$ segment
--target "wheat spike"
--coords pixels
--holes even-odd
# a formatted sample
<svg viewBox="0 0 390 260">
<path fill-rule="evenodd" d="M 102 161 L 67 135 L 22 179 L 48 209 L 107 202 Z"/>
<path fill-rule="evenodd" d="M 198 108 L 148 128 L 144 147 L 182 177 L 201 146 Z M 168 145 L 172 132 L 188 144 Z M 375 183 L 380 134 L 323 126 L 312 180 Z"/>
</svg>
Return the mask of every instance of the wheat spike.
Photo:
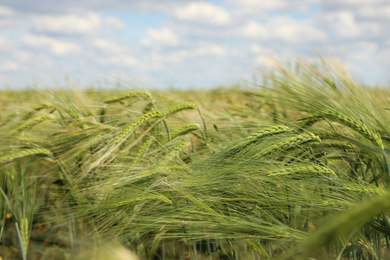
<svg viewBox="0 0 390 260">
<path fill-rule="evenodd" d="M 152 194 L 150 195 L 146 195 L 139 197 L 134 198 L 125 200 L 114 204 L 115 207 L 127 206 L 137 202 L 142 202 L 150 200 L 156 200 L 164 202 L 170 204 L 172 204 L 172 201 L 170 200 L 165 196 L 161 194 Z"/>
<path fill-rule="evenodd" d="M 32 149 L 26 149 L 19 152 L 10 154 L 2 157 L 0 157 L 0 163 L 13 160 L 15 159 L 24 157 L 32 155 L 44 155 L 53 156 L 53 155 L 49 150 L 42 148 L 36 148 Z"/>
<path fill-rule="evenodd" d="M 46 108 L 55 108 L 50 104 L 46 103 L 42 103 L 40 104 L 39 104 L 33 107 L 33 110 L 25 114 L 22 119 L 24 120 L 28 120 L 27 119 L 31 118 L 31 116 L 33 116 L 36 112 Z"/>
<path fill-rule="evenodd" d="M 164 113 L 164 116 L 167 116 L 183 110 L 192 109 L 197 109 L 197 108 L 196 104 L 192 103 L 187 103 L 187 102 L 185 103 L 180 103 L 173 106 L 169 108 L 167 112 Z"/>
<path fill-rule="evenodd" d="M 24 252 L 27 253 L 28 246 L 30 237 L 29 227 L 29 223 L 27 218 L 22 218 L 20 222 L 20 228 L 22 240 L 23 245 L 24 249 Z"/>
<path fill-rule="evenodd" d="M 246 139 L 252 142 L 256 141 L 266 136 L 271 135 L 272 135 L 289 131 L 290 129 L 289 127 L 281 125 L 277 125 L 261 130 L 254 134 L 247 137 Z"/>
<path fill-rule="evenodd" d="M 142 123 L 152 118 L 157 118 L 162 117 L 162 114 L 160 112 L 156 111 L 152 111 L 145 114 L 140 117 L 124 130 L 118 137 L 115 141 L 115 143 L 118 143 L 124 139 L 130 132 L 133 128 Z"/>
<path fill-rule="evenodd" d="M 384 150 L 384 146 L 382 140 L 378 134 L 370 130 L 362 121 L 351 118 L 339 112 L 337 112 L 330 110 L 321 110 L 318 114 L 318 115 L 323 117 L 332 119 L 353 129 L 354 129 L 361 134 L 378 145 Z"/>
<path fill-rule="evenodd" d="M 281 125 L 277 125 L 262 130 L 245 138 L 244 142 L 236 145 L 221 152 L 220 155 L 224 158 L 228 158 L 244 150 L 249 146 L 257 142 L 263 138 L 270 135 L 273 135 L 285 132 L 290 131 L 290 128 L 286 126 Z"/>
<path fill-rule="evenodd" d="M 336 173 L 328 167 L 319 165 L 306 165 L 304 166 L 294 166 L 286 167 L 267 173 L 267 175 L 272 176 L 282 175 L 303 174 L 310 174 L 315 173 L 328 175 L 332 175 L 336 177 L 337 177 Z"/>
<path fill-rule="evenodd" d="M 381 194 L 386 194 L 386 191 L 373 185 L 369 184 L 363 185 L 365 186 L 359 185 L 349 184 L 342 187 L 345 189 L 349 191 L 362 193 Z"/>
<path fill-rule="evenodd" d="M 188 144 L 187 142 L 183 142 L 177 146 L 168 154 L 163 158 L 159 165 L 162 166 L 164 165 L 173 159 L 181 150 L 187 146 L 188 146 Z"/>
<path fill-rule="evenodd" d="M 134 97 L 151 98 L 151 94 L 147 92 L 137 91 L 133 92 L 132 92 L 124 94 L 114 97 L 104 100 L 103 102 L 108 104 L 111 103 L 122 101 L 122 100 Z"/>
<path fill-rule="evenodd" d="M 195 124 L 188 124 L 178 129 L 172 133 L 172 139 L 173 139 L 179 136 L 184 135 L 192 131 L 199 129 L 199 125 Z"/>
<path fill-rule="evenodd" d="M 16 139 L 19 139 L 17 140 L 28 142 L 42 144 L 50 144 L 49 141 L 36 137 L 30 136 L 17 136 Z"/>
<path fill-rule="evenodd" d="M 35 118 L 33 118 L 24 123 L 14 130 L 13 132 L 21 132 L 30 129 L 34 126 L 46 120 L 52 119 L 56 118 L 52 115 L 50 114 L 46 114 Z"/>
<path fill-rule="evenodd" d="M 141 159 L 144 154 L 146 149 L 149 147 L 153 140 L 154 139 L 149 139 L 145 141 L 142 145 L 136 156 L 136 158 L 134 160 L 133 164 L 135 164 Z"/>
<path fill-rule="evenodd" d="M 254 156 L 254 158 L 259 158 L 277 152 L 283 151 L 302 144 L 309 142 L 316 141 L 320 141 L 319 137 L 311 133 L 307 134 L 303 134 L 296 136 L 290 138 L 284 141 L 280 142 L 265 149 L 259 153 Z"/>
</svg>

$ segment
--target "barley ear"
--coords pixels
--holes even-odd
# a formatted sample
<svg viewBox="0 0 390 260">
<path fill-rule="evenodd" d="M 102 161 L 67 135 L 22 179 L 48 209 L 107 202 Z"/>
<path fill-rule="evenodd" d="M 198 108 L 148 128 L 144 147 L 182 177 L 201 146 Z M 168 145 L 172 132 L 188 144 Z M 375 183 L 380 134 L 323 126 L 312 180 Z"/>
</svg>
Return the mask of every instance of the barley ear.
<svg viewBox="0 0 390 260">
<path fill-rule="evenodd" d="M 374 132 L 369 129 L 365 123 L 360 120 L 357 120 L 353 118 L 347 116 L 342 113 L 330 110 L 321 110 L 318 114 L 318 115 L 323 117 L 332 119 L 353 129 L 378 145 L 384 150 L 384 146 L 382 140 L 379 135 L 379 134 Z"/>
<path fill-rule="evenodd" d="M 310 174 L 315 173 L 319 174 L 332 175 L 336 177 L 337 177 L 336 173 L 328 167 L 319 165 L 305 165 L 301 166 L 291 166 L 282 168 L 278 170 L 267 173 L 267 175 L 272 176 L 284 175 L 301 174 L 305 175 L 306 174 Z"/>
<path fill-rule="evenodd" d="M 22 218 L 20 222 L 20 228 L 23 246 L 25 254 L 27 254 L 27 252 L 30 236 L 29 227 L 29 223 L 27 218 Z"/>
<path fill-rule="evenodd" d="M 46 120 L 52 119 L 56 118 L 52 115 L 50 114 L 46 114 L 35 118 L 33 118 L 29 120 L 22 124 L 14 130 L 12 131 L 15 132 L 20 132 L 31 129 L 34 126 Z"/>
<path fill-rule="evenodd" d="M 124 94 L 114 97 L 104 100 L 103 102 L 107 104 L 118 102 L 119 102 L 126 99 L 135 97 L 146 98 L 151 98 L 151 94 L 147 92 L 139 91 L 134 91 L 136 92 L 132 92 Z"/>
<path fill-rule="evenodd" d="M 263 138 L 267 136 L 273 135 L 290 131 L 290 128 L 286 126 L 281 125 L 277 125 L 258 131 L 258 132 L 247 137 L 245 139 L 243 143 L 240 143 L 221 152 L 220 155 L 225 159 L 233 156 L 243 151 L 248 147 L 253 144 L 258 142 Z"/>
<path fill-rule="evenodd" d="M 262 151 L 258 153 L 253 157 L 257 158 L 260 158 L 271 154 L 274 153 L 280 152 L 300 145 L 306 143 L 314 141 L 320 141 L 319 137 L 311 133 L 307 134 L 303 134 L 296 136 L 290 138 L 271 146 L 266 148 Z"/>
<path fill-rule="evenodd" d="M 246 139 L 251 141 L 252 142 L 256 141 L 266 136 L 271 135 L 282 133 L 290 130 L 290 128 L 286 126 L 280 125 L 276 125 L 262 130 L 252 135 L 247 137 Z"/>
<path fill-rule="evenodd" d="M 43 148 L 34 148 L 32 149 L 27 149 L 1 157 L 0 158 L 0 163 L 10 161 L 15 159 L 24 157 L 32 155 L 47 155 L 51 157 L 54 155 L 48 150 Z"/>
<path fill-rule="evenodd" d="M 46 108 L 55 108 L 50 104 L 46 103 L 43 103 L 39 104 L 35 106 L 34 106 L 32 111 L 30 111 L 24 115 L 22 119 L 25 120 L 26 120 L 32 117 L 36 112 Z"/>
<path fill-rule="evenodd" d="M 183 149 L 187 146 L 188 146 L 188 144 L 187 142 L 183 142 L 174 148 L 170 153 L 165 156 L 159 164 L 160 166 L 164 166 L 165 165 L 169 162 Z"/>
<path fill-rule="evenodd" d="M 134 160 L 133 164 L 135 164 L 139 162 L 139 161 L 143 156 L 145 152 L 149 147 L 153 140 L 154 139 L 149 139 L 143 143 Z"/>
<path fill-rule="evenodd" d="M 160 112 L 156 111 L 152 111 L 145 114 L 140 117 L 124 130 L 117 138 L 117 139 L 113 142 L 118 143 L 124 139 L 126 138 L 133 128 L 142 123 L 152 118 L 158 118 L 162 117 L 162 114 Z"/>
<path fill-rule="evenodd" d="M 197 109 L 197 108 L 196 104 L 192 103 L 179 103 L 169 108 L 167 112 L 164 113 L 164 116 L 168 116 L 183 110 L 193 109 Z"/>
<path fill-rule="evenodd" d="M 192 131 L 199 129 L 199 125 L 195 124 L 188 124 L 176 130 L 172 133 L 172 139 L 176 138 L 176 137 L 184 135 Z"/>
</svg>

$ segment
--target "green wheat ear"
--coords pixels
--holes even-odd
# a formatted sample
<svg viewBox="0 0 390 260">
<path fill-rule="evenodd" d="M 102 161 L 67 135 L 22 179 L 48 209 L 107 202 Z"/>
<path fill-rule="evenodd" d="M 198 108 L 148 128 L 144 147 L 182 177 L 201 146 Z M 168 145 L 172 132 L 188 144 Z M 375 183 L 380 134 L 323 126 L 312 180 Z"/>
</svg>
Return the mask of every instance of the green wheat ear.
<svg viewBox="0 0 390 260">
<path fill-rule="evenodd" d="M 161 166 L 163 166 L 170 162 L 173 158 L 179 154 L 179 152 L 187 146 L 190 145 L 186 142 L 183 142 L 177 146 L 168 154 L 163 158 L 159 164 Z"/>
<path fill-rule="evenodd" d="M 125 139 L 128 134 L 130 133 L 133 128 L 142 123 L 152 118 L 158 118 L 162 117 L 162 114 L 160 112 L 156 111 L 152 111 L 145 114 L 140 117 L 124 130 L 117 138 L 117 139 L 113 142 L 118 143 L 124 139 Z"/>
<path fill-rule="evenodd" d="M 266 175 L 273 176 L 288 175 L 299 174 L 303 174 L 303 175 L 316 173 L 317 174 L 333 175 L 333 176 L 337 177 L 336 173 L 328 167 L 319 165 L 305 165 L 301 166 L 292 166 L 281 168 L 281 169 L 266 173 L 268 174 Z"/>
<path fill-rule="evenodd" d="M 322 110 L 317 114 L 320 116 L 331 119 L 347 126 L 361 134 L 378 145 L 384 150 L 384 146 L 382 140 L 378 134 L 373 131 L 370 130 L 365 123 L 361 121 L 354 118 L 349 117 L 340 112 L 336 111 L 328 110 Z"/>
<path fill-rule="evenodd" d="M 50 108 L 54 109 L 54 107 L 50 104 L 46 103 L 42 103 L 40 104 L 39 104 L 33 107 L 33 110 L 25 114 L 22 119 L 25 120 L 26 120 L 32 117 L 36 112 L 41 110 L 43 109 Z"/>
<path fill-rule="evenodd" d="M 292 130 L 288 127 L 283 125 L 277 125 L 259 131 L 256 133 L 245 138 L 251 142 L 255 142 L 260 139 L 266 136 L 271 135 L 272 135 L 281 133 Z"/>
<path fill-rule="evenodd" d="M 164 116 L 167 116 L 178 112 L 183 110 L 196 109 L 197 109 L 197 105 L 193 103 L 190 103 L 186 102 L 184 103 L 180 103 L 173 106 L 169 108 L 167 112 L 164 113 Z"/>
<path fill-rule="evenodd" d="M 27 251 L 29 243 L 30 234 L 29 229 L 29 223 L 27 218 L 22 218 L 20 222 L 20 228 L 22 239 L 23 246 L 25 254 Z"/>
<path fill-rule="evenodd" d="M 195 124 L 188 124 L 176 130 L 172 133 L 172 139 L 176 138 L 176 137 L 184 135 L 192 131 L 199 129 L 199 125 Z"/>
<path fill-rule="evenodd" d="M 135 97 L 146 98 L 150 98 L 152 97 L 150 93 L 141 91 L 134 91 L 136 92 L 132 92 L 124 94 L 107 99 L 103 101 L 104 103 L 108 104 L 121 101 L 127 99 Z"/>
<path fill-rule="evenodd" d="M 15 159 L 33 155 L 47 155 L 52 157 L 53 155 L 49 150 L 42 148 L 36 148 L 34 149 L 26 149 L 19 152 L 10 154 L 2 157 L 0 157 L 0 163 L 10 161 Z"/>
<path fill-rule="evenodd" d="M 18 136 L 15 138 L 21 141 L 33 143 L 42 144 L 50 144 L 49 141 L 45 140 L 44 139 L 32 136 Z"/>
<path fill-rule="evenodd" d="M 22 124 L 14 130 L 12 131 L 15 132 L 20 132 L 25 131 L 30 129 L 34 126 L 46 120 L 54 119 L 56 118 L 52 115 L 50 114 L 46 114 L 35 118 L 33 118 L 29 120 Z"/>
<path fill-rule="evenodd" d="M 277 125 L 275 126 L 269 127 L 259 131 L 258 132 L 247 137 L 243 140 L 243 142 L 226 149 L 219 154 L 224 158 L 228 158 L 233 156 L 248 148 L 249 146 L 254 144 L 258 142 L 264 138 L 268 136 L 274 135 L 286 132 L 291 130 L 289 127 L 281 125 Z"/>
<path fill-rule="evenodd" d="M 296 147 L 302 144 L 314 141 L 320 141 L 319 137 L 311 133 L 307 134 L 303 134 L 296 136 L 290 138 L 264 149 L 264 150 L 258 153 L 254 156 L 255 159 L 263 157 L 269 155 L 273 153 L 281 152 L 291 148 Z"/>
<path fill-rule="evenodd" d="M 145 141 L 142 145 L 137 154 L 135 159 L 134 160 L 133 164 L 134 164 L 138 163 L 143 156 L 145 152 L 148 148 L 152 142 L 153 140 L 154 139 L 149 139 Z"/>
</svg>

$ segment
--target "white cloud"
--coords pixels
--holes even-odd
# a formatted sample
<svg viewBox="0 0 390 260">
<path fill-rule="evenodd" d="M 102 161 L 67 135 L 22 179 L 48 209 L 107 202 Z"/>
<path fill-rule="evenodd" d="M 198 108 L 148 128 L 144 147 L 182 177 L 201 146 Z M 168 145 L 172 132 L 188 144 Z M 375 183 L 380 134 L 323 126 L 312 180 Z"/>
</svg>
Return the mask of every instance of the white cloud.
<svg viewBox="0 0 390 260">
<path fill-rule="evenodd" d="M 238 33 L 245 37 L 251 38 L 264 39 L 268 38 L 269 34 L 266 28 L 262 25 L 256 22 L 252 21 L 249 21 L 242 29 L 240 28 L 238 32 Z"/>
<path fill-rule="evenodd" d="M 241 27 L 236 29 L 236 37 L 243 37 L 251 39 L 264 40 L 273 40 L 273 39 L 291 43 L 310 42 L 323 42 L 327 40 L 327 36 L 326 32 L 316 27 L 305 21 L 298 21 L 288 16 L 277 16 L 267 20 L 263 25 L 254 21 L 250 21 Z"/>
<path fill-rule="evenodd" d="M 254 55 L 254 64 L 258 66 L 260 66 L 267 69 L 275 68 L 278 64 L 273 55 L 272 57 L 270 50 L 258 44 L 253 44 L 250 46 L 250 50 Z"/>
<path fill-rule="evenodd" d="M 356 45 L 354 47 L 355 51 L 350 54 L 349 57 L 355 60 L 361 60 L 363 61 L 372 59 L 373 61 L 374 59 L 374 57 L 373 57 L 378 50 L 378 44 L 374 42 L 363 41 L 356 43 Z"/>
<path fill-rule="evenodd" d="M 225 49 L 217 45 L 211 44 L 206 46 L 200 47 L 192 51 L 189 52 L 194 56 L 226 56 L 227 52 Z"/>
<path fill-rule="evenodd" d="M 327 24 L 337 36 L 346 39 L 354 39 L 360 37 L 365 37 L 369 36 L 376 35 L 380 36 L 383 32 L 381 32 L 381 25 L 379 22 L 369 21 L 357 21 L 356 14 L 350 11 L 337 11 L 339 12 L 334 12 L 326 15 L 324 20 Z"/>
<path fill-rule="evenodd" d="M 43 51 L 47 49 L 48 48 L 51 53 L 59 56 L 63 56 L 68 54 L 75 53 L 79 52 L 82 48 L 77 44 L 70 42 L 61 41 L 56 39 L 45 36 L 43 36 L 29 35 L 29 36 L 24 37 L 23 42 L 26 46 L 39 49 Z"/>
<path fill-rule="evenodd" d="M 279 16 L 270 19 L 266 24 L 267 29 L 272 38 L 289 42 L 297 43 L 304 42 L 323 42 L 327 40 L 327 33 L 304 21 L 298 21 L 290 17 L 286 16 Z"/>
<path fill-rule="evenodd" d="M 231 19 L 230 14 L 226 10 L 222 8 L 209 3 L 201 2 L 192 2 L 185 6 L 174 9 L 174 14 L 176 18 L 180 20 L 204 24 L 221 25 L 225 25 L 229 23 Z"/>
<path fill-rule="evenodd" d="M 0 6 L 0 17 L 3 16 L 10 16 L 14 15 L 15 12 L 10 8 L 6 6 Z"/>
<path fill-rule="evenodd" d="M 192 48 L 187 48 L 182 50 L 178 50 L 172 51 L 168 53 L 152 53 L 150 56 L 151 62 L 146 64 L 156 70 L 160 70 L 166 68 L 165 64 L 181 64 L 186 63 L 189 59 L 193 62 L 195 60 L 203 61 L 209 58 L 216 59 L 227 56 L 227 51 L 222 47 L 215 44 L 206 44 L 200 47 Z"/>
<path fill-rule="evenodd" d="M 123 53 L 125 50 L 115 42 L 113 41 L 101 38 L 99 38 L 93 40 L 93 45 L 99 49 L 101 51 L 107 53 L 115 53 L 113 54 Z"/>
<path fill-rule="evenodd" d="M 377 19 L 379 18 L 389 20 L 390 18 L 390 5 L 385 5 L 387 6 L 366 6 L 358 11 L 358 14 L 365 18 L 373 19 Z"/>
<path fill-rule="evenodd" d="M 273 57 L 270 55 L 264 54 L 260 54 L 262 55 L 258 55 L 255 59 L 255 64 L 262 67 L 266 69 L 273 69 L 278 67 L 278 64 L 274 57 Z"/>
<path fill-rule="evenodd" d="M 20 67 L 19 64 L 13 61 L 11 61 L 7 60 L 9 61 L 4 61 L 0 63 L 0 71 L 15 71 L 19 70 Z"/>
<path fill-rule="evenodd" d="M 104 19 L 105 23 L 106 24 L 110 26 L 119 30 L 125 30 L 126 28 L 125 22 L 124 24 L 121 20 L 120 20 L 114 17 L 108 17 Z"/>
<path fill-rule="evenodd" d="M 174 32 L 170 29 L 166 27 L 165 27 L 160 30 L 152 29 L 148 29 L 146 38 L 141 39 L 141 44 L 147 46 L 176 46 L 179 42 L 179 36 Z"/>
<path fill-rule="evenodd" d="M 388 1 L 386 0 L 329 0 L 322 2 L 327 5 L 342 6 L 351 5 L 349 6 L 367 5 L 371 5 L 376 4 L 385 3 Z"/>
<path fill-rule="evenodd" d="M 37 15 L 32 17 L 32 27 L 35 31 L 48 33 L 69 34 L 83 34 L 90 33 L 99 29 L 101 25 L 101 18 L 95 13 L 87 13 L 83 15 L 68 14 L 62 15 Z"/>
<path fill-rule="evenodd" d="M 234 0 L 229 3 L 239 6 L 247 8 L 257 8 L 259 12 L 260 11 L 267 10 L 282 9 L 288 6 L 288 1 L 282 0 L 264 0 L 260 1 L 256 0 Z"/>
<path fill-rule="evenodd" d="M 310 9 L 310 5 L 318 4 L 322 0 L 301 0 L 299 1 L 283 0 L 226 0 L 226 3 L 231 6 L 232 6 L 235 11 L 241 13 L 245 13 L 252 16 L 252 18 L 257 18 L 261 17 L 266 13 L 270 11 L 297 12 L 303 12 L 307 13 Z"/>
<path fill-rule="evenodd" d="M 0 50 L 4 50 L 10 48 L 12 45 L 11 41 L 6 38 L 2 37 L 0 37 Z"/>
<path fill-rule="evenodd" d="M 120 56 L 110 57 L 98 58 L 99 62 L 106 65 L 108 64 L 111 65 L 120 66 L 131 67 L 137 65 L 138 61 L 134 57 L 127 55 L 122 55 Z"/>
<path fill-rule="evenodd" d="M 267 50 L 263 47 L 257 44 L 252 44 L 250 47 L 251 52 L 258 54 L 261 53 L 265 53 L 266 51 Z"/>
<path fill-rule="evenodd" d="M 14 59 L 21 63 L 27 63 L 32 61 L 34 56 L 33 53 L 21 50 L 19 50 L 17 51 L 12 53 Z"/>
</svg>

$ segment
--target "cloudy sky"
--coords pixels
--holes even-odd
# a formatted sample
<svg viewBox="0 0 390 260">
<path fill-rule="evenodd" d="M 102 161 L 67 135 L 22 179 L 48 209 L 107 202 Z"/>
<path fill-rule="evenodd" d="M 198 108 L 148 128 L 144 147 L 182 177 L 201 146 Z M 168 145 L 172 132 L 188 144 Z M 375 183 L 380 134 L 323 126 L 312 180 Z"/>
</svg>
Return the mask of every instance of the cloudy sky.
<svg viewBox="0 0 390 260">
<path fill-rule="evenodd" d="M 154 88 L 166 88 L 170 86 L 180 89 L 194 87 L 206 87 L 233 84 L 242 79 L 250 81 L 255 70 L 272 67 L 272 57 L 297 59 L 315 57 L 319 53 L 322 57 L 340 60 L 352 75 L 368 84 L 390 84 L 390 2 L 386 0 L 229 0 L 210 1 L 158 0 L 69 0 L 65 1 L 43 0 L 0 0 L 0 87 L 22 88 L 34 82 L 51 85 L 54 79 L 61 81 L 64 77 L 84 85 L 107 80 L 120 79 L 127 83 Z"/>
</svg>

